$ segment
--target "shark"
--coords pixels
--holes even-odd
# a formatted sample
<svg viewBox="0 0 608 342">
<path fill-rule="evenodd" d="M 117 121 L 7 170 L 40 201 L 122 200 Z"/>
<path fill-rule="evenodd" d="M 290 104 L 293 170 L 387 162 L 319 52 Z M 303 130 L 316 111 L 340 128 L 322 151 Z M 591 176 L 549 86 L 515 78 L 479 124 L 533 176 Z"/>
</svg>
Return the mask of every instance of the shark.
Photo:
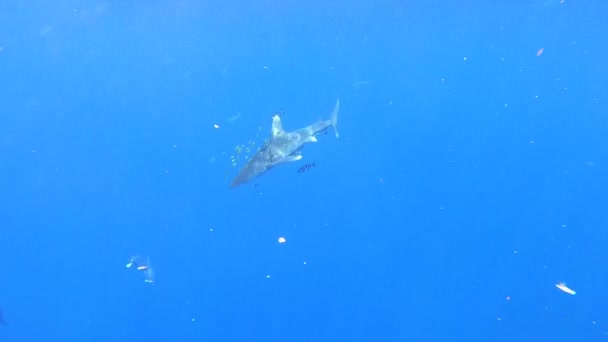
<svg viewBox="0 0 608 342">
<path fill-rule="evenodd" d="M 248 161 L 231 183 L 229 187 L 234 188 L 251 180 L 259 176 L 278 165 L 296 161 L 302 159 L 301 150 L 307 143 L 317 142 L 316 136 L 321 133 L 325 133 L 330 127 L 334 130 L 337 139 L 339 137 L 337 122 L 340 105 L 339 99 L 337 99 L 335 106 L 328 120 L 321 120 L 318 122 L 291 132 L 287 132 L 283 129 L 280 116 L 276 114 L 272 117 L 271 136 L 265 142 Z"/>
</svg>

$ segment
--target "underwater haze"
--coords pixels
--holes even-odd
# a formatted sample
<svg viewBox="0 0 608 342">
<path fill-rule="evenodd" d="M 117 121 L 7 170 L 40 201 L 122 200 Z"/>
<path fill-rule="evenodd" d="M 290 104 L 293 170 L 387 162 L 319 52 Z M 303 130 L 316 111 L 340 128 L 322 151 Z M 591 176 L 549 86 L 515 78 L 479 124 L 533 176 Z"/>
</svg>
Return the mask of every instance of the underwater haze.
<svg viewBox="0 0 608 342">
<path fill-rule="evenodd" d="M 336 1 L 160 1 L 154 0 L 0 1 L 0 341 L 563 341 L 608 341 L 608 78 L 608 4 L 607 0 L 427 1 L 384 0 Z M 335 127 L 320 130 L 312 143 L 292 149 L 274 164 L 269 147 L 284 151 L 270 130 L 276 112 L 286 134 L 329 119 L 338 98 L 340 107 Z M 264 172 L 231 189 L 230 184 L 256 153 L 263 153 Z"/>
</svg>

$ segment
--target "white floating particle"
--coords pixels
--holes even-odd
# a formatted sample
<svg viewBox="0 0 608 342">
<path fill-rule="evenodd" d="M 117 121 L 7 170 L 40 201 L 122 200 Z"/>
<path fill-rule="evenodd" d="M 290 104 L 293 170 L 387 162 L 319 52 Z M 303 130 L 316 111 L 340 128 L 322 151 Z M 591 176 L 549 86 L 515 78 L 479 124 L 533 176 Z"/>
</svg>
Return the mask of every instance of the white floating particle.
<svg viewBox="0 0 608 342">
<path fill-rule="evenodd" d="M 212 125 L 214 126 L 214 128 L 218 129 L 221 127 L 217 124 Z"/>
<path fill-rule="evenodd" d="M 556 283 L 556 287 L 562 291 L 566 293 L 571 295 L 575 295 L 576 293 L 577 292 L 573 290 L 566 286 L 565 283 L 561 282 L 557 284 Z"/>
<path fill-rule="evenodd" d="M 279 237 L 278 240 L 279 244 L 280 242 L 281 244 L 286 242 L 286 239 L 283 237 Z"/>
</svg>

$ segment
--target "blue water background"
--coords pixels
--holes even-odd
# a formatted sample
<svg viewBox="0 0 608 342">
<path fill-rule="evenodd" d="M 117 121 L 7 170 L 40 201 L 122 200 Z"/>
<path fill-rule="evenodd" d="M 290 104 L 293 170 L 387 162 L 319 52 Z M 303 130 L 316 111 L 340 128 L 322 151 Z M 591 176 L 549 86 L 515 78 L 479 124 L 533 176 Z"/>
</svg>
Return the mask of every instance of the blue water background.
<svg viewBox="0 0 608 342">
<path fill-rule="evenodd" d="M 222 1 L 0 1 L 0 309 L 7 324 L 0 327 L 0 341 L 594 341 L 608 339 L 608 251 L 608 104 L 608 6 L 606 1 L 353 1 Z M 341 101 L 337 140 L 331 131 L 303 150 L 303 161 L 281 166 L 237 189 L 227 187 L 249 152 L 236 153 L 240 145 L 260 144 L 269 132 L 272 113 L 284 109 L 283 126 L 289 131 L 328 117 L 337 98 Z M 131 255 L 149 256 L 156 283 L 144 284 L 141 273 L 124 267 Z M 579 293 L 571 297 L 554 286 L 562 280 Z M 314 160 L 316 167 L 298 175 L 297 168 Z"/>
</svg>

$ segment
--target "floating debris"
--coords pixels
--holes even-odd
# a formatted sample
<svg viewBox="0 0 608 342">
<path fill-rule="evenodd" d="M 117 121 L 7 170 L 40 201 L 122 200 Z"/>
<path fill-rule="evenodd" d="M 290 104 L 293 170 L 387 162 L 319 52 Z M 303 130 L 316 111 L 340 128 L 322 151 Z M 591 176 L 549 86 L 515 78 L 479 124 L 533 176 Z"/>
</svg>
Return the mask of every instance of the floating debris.
<svg viewBox="0 0 608 342">
<path fill-rule="evenodd" d="M 279 237 L 278 240 L 279 243 L 281 244 L 286 242 L 286 239 L 283 237 Z"/>
<path fill-rule="evenodd" d="M 567 285 L 563 282 L 559 282 L 561 283 L 556 284 L 556 287 L 562 291 L 566 293 L 571 295 L 575 295 L 576 293 L 577 292 L 573 290 L 566 286 Z"/>
<path fill-rule="evenodd" d="M 541 47 L 538 51 L 537 49 L 536 56 L 539 57 L 543 54 L 544 51 L 544 48 Z"/>
<path fill-rule="evenodd" d="M 154 273 L 152 269 L 148 267 L 143 271 L 145 279 L 144 278 L 144 282 L 149 283 L 151 284 L 155 282 L 155 280 Z"/>
<path fill-rule="evenodd" d="M 241 117 L 241 111 L 240 111 L 235 115 L 234 115 L 229 118 L 228 117 L 228 122 L 232 123 L 233 122 L 237 120 Z"/>
<path fill-rule="evenodd" d="M 149 258 L 144 259 L 144 258 L 138 256 L 134 256 L 129 259 L 129 262 L 124 266 L 127 268 L 136 267 L 136 270 L 142 272 L 144 276 L 144 282 L 149 283 L 154 283 L 154 274 L 152 269 L 150 266 Z"/>
</svg>

